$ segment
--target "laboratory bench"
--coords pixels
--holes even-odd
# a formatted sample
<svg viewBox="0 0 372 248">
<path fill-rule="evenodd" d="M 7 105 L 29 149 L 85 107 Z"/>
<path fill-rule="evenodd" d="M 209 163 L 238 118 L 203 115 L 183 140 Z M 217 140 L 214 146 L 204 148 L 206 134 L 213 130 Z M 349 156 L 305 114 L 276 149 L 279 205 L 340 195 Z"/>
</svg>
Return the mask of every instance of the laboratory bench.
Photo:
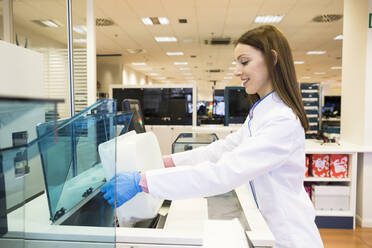
<svg viewBox="0 0 372 248">
<path fill-rule="evenodd" d="M 256 206 L 250 188 L 243 186 L 231 192 L 219 196 L 175 201 L 171 202 L 169 209 L 160 209 L 158 213 L 166 215 L 160 218 L 165 218 L 165 222 L 156 228 L 122 227 L 102 227 L 52 224 L 49 218 L 46 194 L 40 196 L 8 214 L 8 232 L 0 238 L 1 247 L 72 247 L 76 248 L 85 247 L 122 247 L 143 248 L 162 247 L 166 248 L 187 247 L 206 247 L 210 248 L 227 247 L 274 247 L 274 239 L 263 218 Z M 225 203 L 228 198 L 230 203 Z"/>
</svg>

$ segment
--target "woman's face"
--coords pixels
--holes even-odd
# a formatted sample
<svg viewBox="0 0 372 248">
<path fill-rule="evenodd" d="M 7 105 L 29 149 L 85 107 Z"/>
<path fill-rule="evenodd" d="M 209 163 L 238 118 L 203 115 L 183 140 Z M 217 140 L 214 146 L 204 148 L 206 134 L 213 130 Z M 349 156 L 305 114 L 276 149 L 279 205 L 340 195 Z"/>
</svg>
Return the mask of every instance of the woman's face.
<svg viewBox="0 0 372 248">
<path fill-rule="evenodd" d="M 236 61 L 236 69 L 234 74 L 241 79 L 247 93 L 250 94 L 254 94 L 258 93 L 261 99 L 263 97 L 272 91 L 272 84 L 270 79 L 265 61 L 262 52 L 255 48 L 249 45 L 242 44 L 238 44 L 235 48 L 234 52 L 234 56 Z"/>
</svg>

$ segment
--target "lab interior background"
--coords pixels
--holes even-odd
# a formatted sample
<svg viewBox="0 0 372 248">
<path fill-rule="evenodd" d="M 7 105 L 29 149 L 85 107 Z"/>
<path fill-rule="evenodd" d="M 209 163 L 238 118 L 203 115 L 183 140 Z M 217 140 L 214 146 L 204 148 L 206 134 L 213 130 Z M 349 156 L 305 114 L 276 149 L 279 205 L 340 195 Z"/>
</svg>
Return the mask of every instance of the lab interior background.
<svg viewBox="0 0 372 248">
<path fill-rule="evenodd" d="M 191 131 L 198 126 L 203 127 L 197 112 L 199 105 L 212 106 L 207 120 L 213 118 L 213 103 L 218 89 L 224 91 L 226 87 L 240 87 L 242 82 L 233 76 L 235 66 L 233 56 L 234 42 L 243 32 L 263 24 L 255 22 L 257 17 L 271 15 L 281 20 L 276 23 L 269 23 L 278 27 L 287 37 L 292 48 L 298 82 L 302 84 L 314 83 L 319 86 L 319 102 L 323 103 L 317 111 L 321 113 L 327 99 L 336 99 L 342 108 L 335 120 L 325 119 L 323 123 L 332 122 L 329 126 L 338 127 L 337 141 L 353 143 L 361 147 L 372 147 L 372 98 L 372 79 L 370 70 L 372 63 L 372 31 L 371 23 L 372 1 L 330 0 L 287 0 L 283 1 L 269 0 L 202 0 L 184 1 L 164 0 L 124 1 L 108 0 L 104 1 L 76 0 L 72 1 L 72 74 L 68 64 L 66 0 L 24 0 L 10 1 L 0 0 L 0 39 L 40 53 L 43 58 L 42 82 L 37 82 L 39 90 L 29 89 L 33 96 L 64 99 L 64 103 L 57 104 L 58 118 L 65 118 L 86 108 L 98 99 L 113 97 L 113 89 L 191 88 L 193 93 L 191 101 L 192 124 L 185 127 L 179 125 L 147 128 L 158 133 L 159 143 L 164 144 L 163 153 L 170 153 L 171 145 L 180 132 Z M 368 195 L 372 187 L 372 183 L 366 179 L 372 175 L 372 155 L 361 148 L 355 154 L 358 158 L 358 176 L 348 182 L 356 190 L 350 201 L 355 203 L 354 215 L 358 224 L 372 228 L 372 200 Z M 210 127 L 222 137 L 231 131 L 219 126 L 211 120 Z M 14 89 L 2 80 L 1 85 L 2 93 L 15 96 Z M 72 77 L 74 83 L 72 108 L 69 85 Z M 27 69 L 32 69 L 29 63 Z"/>
</svg>

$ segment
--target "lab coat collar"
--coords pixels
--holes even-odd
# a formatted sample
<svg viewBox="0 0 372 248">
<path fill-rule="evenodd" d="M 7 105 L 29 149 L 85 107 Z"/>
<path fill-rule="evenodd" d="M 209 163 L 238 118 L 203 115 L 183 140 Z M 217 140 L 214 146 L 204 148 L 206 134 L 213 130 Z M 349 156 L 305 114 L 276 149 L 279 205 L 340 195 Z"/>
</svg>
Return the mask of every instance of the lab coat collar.
<svg viewBox="0 0 372 248">
<path fill-rule="evenodd" d="M 253 114 L 254 110 L 258 104 L 262 102 L 271 95 L 274 94 L 274 91 L 272 91 L 266 95 L 262 98 L 257 100 L 252 106 L 249 112 L 249 116 L 251 120 L 253 118 Z"/>
</svg>

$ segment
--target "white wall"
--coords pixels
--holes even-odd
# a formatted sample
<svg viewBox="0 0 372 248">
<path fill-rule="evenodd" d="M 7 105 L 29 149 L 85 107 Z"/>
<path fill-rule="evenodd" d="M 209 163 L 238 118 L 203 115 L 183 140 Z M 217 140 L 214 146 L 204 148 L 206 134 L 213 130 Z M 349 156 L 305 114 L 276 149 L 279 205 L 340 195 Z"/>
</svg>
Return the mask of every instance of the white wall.
<svg viewBox="0 0 372 248">
<path fill-rule="evenodd" d="M 16 46 L 12 44 L 2 41 L 0 41 L 0 95 L 11 96 L 33 97 L 37 97 L 41 98 L 45 96 L 44 92 L 43 69 L 43 55 L 31 50 Z"/>
<path fill-rule="evenodd" d="M 343 44 L 342 98 L 341 115 L 341 140 L 361 145 L 372 145 L 372 98 L 372 76 L 371 72 L 372 64 L 372 29 L 368 27 L 369 13 L 372 13 L 372 0 L 344 0 L 344 28 L 343 33 L 344 37 Z M 357 223 L 365 227 L 372 227 L 372 199 L 371 195 L 372 187 L 372 153 L 366 153 L 358 156 L 357 204 L 356 215 L 357 213 Z"/>
<path fill-rule="evenodd" d="M 341 139 L 353 143 L 360 144 L 364 144 L 364 135 L 366 110 L 365 106 L 366 78 L 366 65 L 368 17 L 368 0 L 344 0 L 344 16 L 343 33 L 344 37 L 343 44 L 342 77 L 342 95 L 341 118 L 341 123 L 342 127 L 341 132 Z"/>
<path fill-rule="evenodd" d="M 120 56 L 98 56 L 97 59 L 97 80 L 100 84 L 100 87 L 97 92 L 102 93 L 109 93 L 109 89 L 110 85 L 115 84 L 122 84 L 122 57 Z"/>
<path fill-rule="evenodd" d="M 124 64 L 122 73 L 123 79 L 123 85 L 142 85 L 151 84 L 153 83 L 152 80 L 143 73 L 136 71 L 129 67 L 125 65 Z"/>
</svg>

